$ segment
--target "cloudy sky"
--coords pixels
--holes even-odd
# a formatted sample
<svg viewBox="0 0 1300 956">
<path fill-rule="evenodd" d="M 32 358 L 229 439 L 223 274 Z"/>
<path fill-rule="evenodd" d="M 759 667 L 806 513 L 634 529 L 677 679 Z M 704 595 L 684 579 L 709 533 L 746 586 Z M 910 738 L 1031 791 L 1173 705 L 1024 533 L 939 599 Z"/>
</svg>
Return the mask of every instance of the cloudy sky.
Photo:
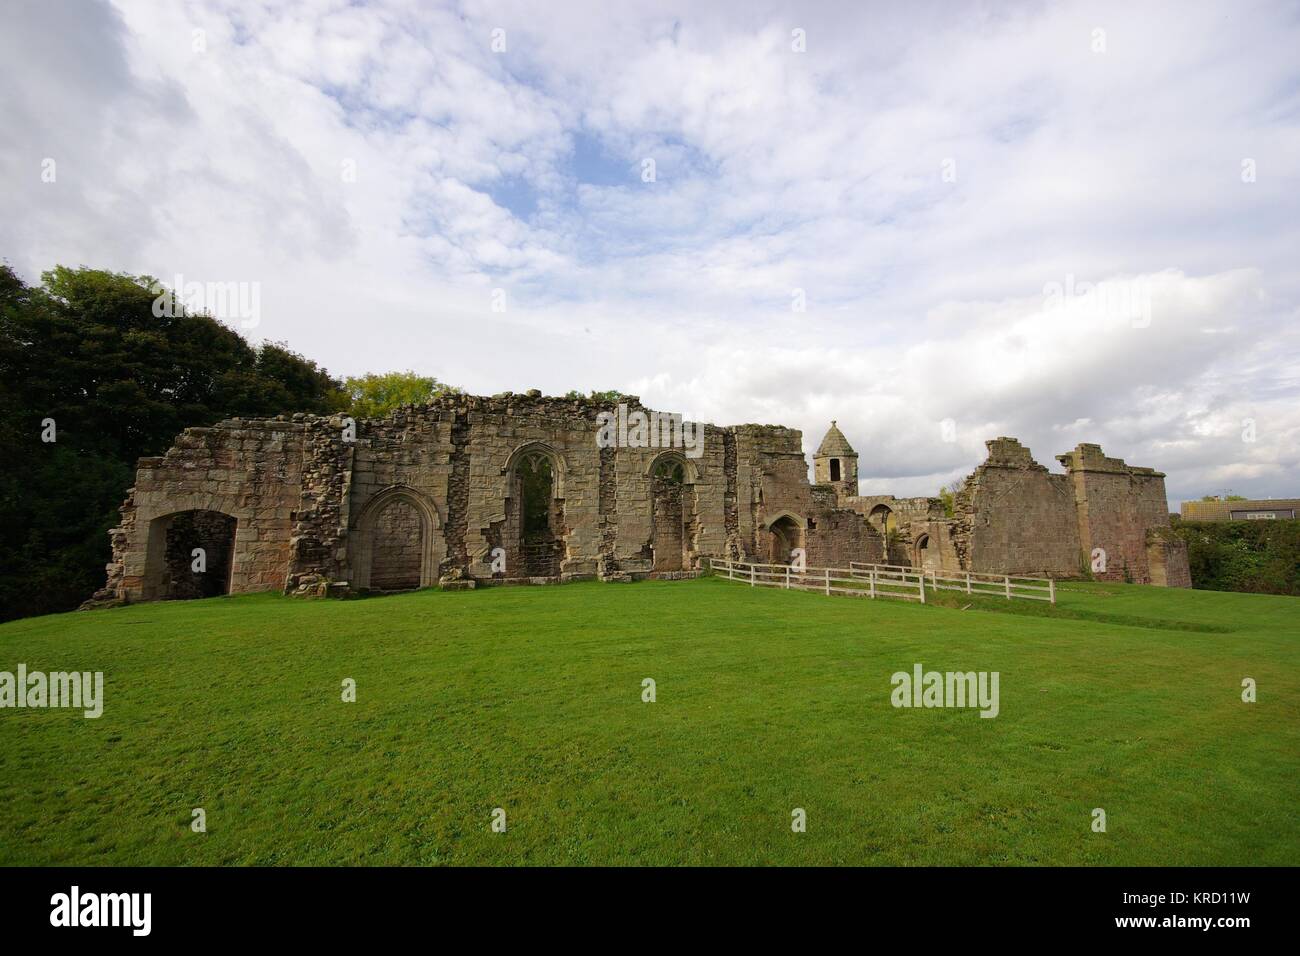
<svg viewBox="0 0 1300 956">
<path fill-rule="evenodd" d="M 1109 454 L 1166 471 L 1171 502 L 1227 490 L 1256 497 L 1300 494 L 1300 6 L 1263 3 L 1079 4 L 571 2 L 122 2 L 19 0 L 7 4 L 0 46 L 0 255 L 31 281 L 52 264 L 84 264 L 194 282 L 245 282 L 261 296 L 252 338 L 284 341 L 338 374 L 411 368 L 475 392 L 620 388 L 658 408 L 721 424 L 770 421 L 801 428 L 810 453 L 833 417 L 858 449 L 865 493 L 928 494 L 972 470 L 991 436 L 1017 435 L 1044 465 L 1082 440 L 1100 442 Z"/>
</svg>

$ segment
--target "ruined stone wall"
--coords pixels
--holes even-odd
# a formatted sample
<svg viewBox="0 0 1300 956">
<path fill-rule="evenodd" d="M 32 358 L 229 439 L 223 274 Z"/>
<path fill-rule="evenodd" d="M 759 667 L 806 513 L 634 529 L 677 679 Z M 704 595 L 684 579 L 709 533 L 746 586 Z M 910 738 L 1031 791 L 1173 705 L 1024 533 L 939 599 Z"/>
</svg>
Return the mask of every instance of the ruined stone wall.
<svg viewBox="0 0 1300 956">
<path fill-rule="evenodd" d="M 1105 571 L 1093 570 L 1095 579 L 1147 584 L 1153 582 L 1148 543 L 1148 530 L 1170 527 L 1163 475 L 1149 468 L 1129 466 L 1121 459 L 1106 457 L 1097 444 L 1081 443 L 1072 451 L 1057 457 L 1067 470 L 1076 508 L 1081 552 L 1093 565 L 1091 558 L 1097 548 L 1105 552 Z M 1158 559 L 1162 564 L 1161 577 L 1181 580 L 1185 556 L 1179 558 L 1177 548 L 1166 547 Z"/>
<path fill-rule="evenodd" d="M 840 498 L 840 507 L 851 509 L 863 517 L 875 537 L 880 539 L 879 557 L 854 559 L 892 565 L 911 566 L 916 565 L 915 546 L 921 535 L 927 532 L 930 521 L 944 518 L 942 502 L 938 499 L 926 497 L 898 498 L 892 495 L 854 496 Z M 951 546 L 947 549 L 952 556 Z"/>
<path fill-rule="evenodd" d="M 348 437 L 349 419 L 339 416 L 326 419 L 313 416 L 294 416 L 302 425 L 302 463 L 299 499 L 290 540 L 290 555 L 286 590 L 307 594 L 327 594 L 337 582 L 347 582 L 349 565 L 346 551 L 350 481 L 355 447 Z"/>
<path fill-rule="evenodd" d="M 319 454 L 329 465 L 320 472 L 320 496 L 316 498 L 317 526 L 310 537 L 321 539 L 314 549 L 331 553 L 333 561 L 316 561 L 300 569 L 303 574 L 361 589 L 386 587 L 372 579 L 376 561 L 387 564 L 392 556 L 380 554 L 387 535 L 380 518 L 398 501 L 405 506 L 405 528 L 420 539 L 417 587 L 436 584 L 440 565 L 445 559 L 456 447 L 453 437 L 456 421 L 454 412 L 440 405 L 426 408 L 404 407 L 382 419 L 356 421 L 351 442 L 343 434 L 348 421 L 337 417 L 325 421 L 318 442 Z"/>
<path fill-rule="evenodd" d="M 565 578 L 641 576 L 661 569 L 697 567 L 700 554 L 724 554 L 738 521 L 727 505 L 737 498 L 734 469 L 727 469 L 728 450 L 735 461 L 734 436 L 724 429 L 702 425 L 698 456 L 681 447 L 666 447 L 671 436 L 661 433 L 652 446 L 599 447 L 599 414 L 612 409 L 594 401 L 508 393 L 499 397 L 448 396 L 420 408 L 403 409 L 383 421 L 359 423 L 345 478 L 349 534 L 335 543 L 340 560 L 332 572 L 336 579 L 351 575 L 362 588 L 370 585 L 365 571 L 373 549 L 367 515 L 372 503 L 396 492 L 424 503 L 430 527 L 437 528 L 430 551 L 436 569 L 427 585 L 441 579 L 513 580 L 544 571 Z M 525 456 L 543 454 L 554 472 L 551 528 L 554 533 L 555 562 L 519 550 L 521 516 L 516 467 Z M 681 491 L 656 521 L 654 470 L 666 458 L 682 465 Z M 625 413 L 651 413 L 634 398 L 628 398 Z M 494 571 L 494 555 L 504 554 L 505 569 Z M 318 528 L 306 538 L 316 539 L 326 532 Z M 326 566 L 318 561 L 315 569 L 326 576 Z"/>
<path fill-rule="evenodd" d="M 768 558 L 768 527 L 783 514 L 788 513 L 804 523 L 811 501 L 807 475 L 807 465 L 802 453 L 802 436 L 799 431 L 778 426 L 746 424 L 729 429 L 734 441 L 736 464 L 736 542 L 740 559 L 766 562 Z"/>
<path fill-rule="evenodd" d="M 169 599 L 186 599 L 218 596 L 228 592 L 237 522 L 235 518 L 212 511 L 185 511 L 166 519 L 165 548 L 160 584 L 162 593 Z"/>
<path fill-rule="evenodd" d="M 1078 524 L 1067 476 L 1050 474 L 1046 468 L 1034 461 L 1030 452 L 1015 439 L 1003 437 L 986 442 L 989 452 L 988 459 L 975 470 L 956 497 L 952 537 L 955 550 L 964 569 L 982 573 L 1075 576 L 1081 572 Z"/>
<path fill-rule="evenodd" d="M 1150 573 L 1150 583 L 1157 586 L 1190 588 L 1192 586 L 1188 556 L 1187 542 L 1177 535 L 1168 527 L 1156 527 L 1148 530 L 1146 535 L 1148 562 Z"/>
<path fill-rule="evenodd" d="M 797 431 L 763 425 L 724 429 L 700 424 L 698 456 L 688 447 L 667 448 L 668 434 L 647 446 L 599 447 L 597 415 L 608 408 L 594 401 L 507 394 L 490 398 L 459 395 L 397 410 L 386 418 L 354 422 L 343 416 L 224 422 L 214 428 L 186 430 L 163 458 L 143 460 L 113 536 L 114 559 L 101 600 L 136 600 L 167 596 L 167 515 L 200 508 L 232 516 L 237 521 L 230 579 L 232 592 L 275 589 L 310 594 L 526 577 L 539 566 L 519 549 L 516 465 L 528 454 L 544 454 L 555 477 L 549 511 L 556 559 L 543 568 L 564 578 L 633 576 L 697 568 L 701 554 L 755 555 L 772 507 L 790 510 L 804 520 L 810 500 Z M 681 465 L 681 485 L 662 506 L 656 523 L 654 471 L 665 458 Z M 494 557 L 506 552 L 506 567 L 494 567 Z M 632 397 L 627 411 L 647 411 Z"/>
<path fill-rule="evenodd" d="M 621 447 L 613 450 L 612 475 L 616 513 L 613 560 L 619 575 L 640 575 L 657 570 L 672 570 L 671 565 L 681 563 L 686 570 L 693 568 L 700 554 L 722 554 L 726 546 L 724 503 L 727 487 L 723 430 L 702 424 L 701 454 L 690 458 L 685 449 Z M 656 466 L 666 461 L 680 465 L 684 474 L 679 508 L 661 501 L 663 521 L 656 523 Z M 664 548 L 682 556 L 680 561 L 664 553 Z"/>
<path fill-rule="evenodd" d="M 852 560 L 1005 573 L 1075 575 L 1086 548 L 1105 542 L 1113 563 L 1107 575 L 1179 586 L 1187 577 L 1185 548 L 1157 531 L 1168 526 L 1162 474 L 1104 457 L 1096 446 L 1082 445 L 1063 459 L 1070 474 L 1051 475 L 1014 439 L 998 438 L 957 498 L 956 517 L 948 520 L 938 499 L 843 495 L 841 485 L 809 484 L 800 431 L 772 425 L 699 426 L 698 454 L 659 440 L 603 447 L 596 441 L 606 404 L 590 400 L 544 397 L 536 392 L 489 397 L 452 395 L 368 421 L 300 415 L 269 420 L 233 420 L 184 432 L 164 457 L 143 459 L 112 538 L 114 557 L 99 602 L 213 594 L 213 579 L 187 580 L 181 562 L 191 538 L 208 540 L 219 564 L 225 563 L 215 518 L 193 517 L 207 511 L 235 521 L 228 577 L 231 592 L 282 589 L 303 595 L 430 586 L 454 587 L 538 577 L 623 579 L 692 571 L 705 555 L 762 561 L 802 546 L 809 566 L 847 567 Z M 554 479 L 544 499 L 541 536 L 524 539 L 519 464 L 543 457 Z M 623 413 L 652 414 L 630 396 Z M 668 484 L 655 473 L 666 462 L 674 476 Z M 888 545 L 883 510 L 890 513 Z"/>
<path fill-rule="evenodd" d="M 931 570 L 954 571 L 963 570 L 955 545 L 954 530 L 957 524 L 955 520 L 932 515 L 922 518 L 913 518 L 908 525 L 908 565 Z M 941 513 L 942 504 L 935 498 Z"/>
<path fill-rule="evenodd" d="M 841 508 L 835 487 L 831 485 L 813 485 L 806 537 L 807 565 L 813 567 L 829 567 L 837 569 L 848 569 L 851 562 L 879 563 L 883 552 L 883 538 L 868 526 L 862 515 L 850 509 Z"/>
<path fill-rule="evenodd" d="M 229 565 L 229 593 L 283 589 L 290 568 L 291 535 L 301 497 L 306 425 L 302 415 L 292 420 L 230 420 L 209 428 L 187 428 L 164 456 L 139 460 L 136 481 L 122 508 L 122 523 L 110 533 L 113 549 L 106 589 L 96 594 L 95 600 L 150 600 L 189 595 L 193 589 L 168 567 L 168 531 L 173 530 L 173 546 L 178 549 L 175 527 L 195 526 L 179 514 L 189 512 L 215 512 L 235 518 L 234 546 Z M 180 585 L 180 593 L 168 593 Z"/>
</svg>

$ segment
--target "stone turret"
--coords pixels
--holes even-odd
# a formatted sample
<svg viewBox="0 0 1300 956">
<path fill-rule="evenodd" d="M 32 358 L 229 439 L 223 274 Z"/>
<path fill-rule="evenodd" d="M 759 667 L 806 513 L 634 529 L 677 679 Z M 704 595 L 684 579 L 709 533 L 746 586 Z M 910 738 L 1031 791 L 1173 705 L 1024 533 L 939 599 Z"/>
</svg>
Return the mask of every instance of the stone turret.
<svg viewBox="0 0 1300 956">
<path fill-rule="evenodd" d="M 858 495 L 858 456 L 833 420 L 831 426 L 825 435 L 814 457 L 814 483 L 832 486 L 840 497 L 853 497 Z"/>
</svg>

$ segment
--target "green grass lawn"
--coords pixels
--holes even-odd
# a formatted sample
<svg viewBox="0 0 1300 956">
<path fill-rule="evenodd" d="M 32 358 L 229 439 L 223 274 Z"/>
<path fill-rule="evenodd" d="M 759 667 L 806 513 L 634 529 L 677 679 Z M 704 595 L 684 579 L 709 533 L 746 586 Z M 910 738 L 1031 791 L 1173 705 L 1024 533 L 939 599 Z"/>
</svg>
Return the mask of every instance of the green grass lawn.
<svg viewBox="0 0 1300 956">
<path fill-rule="evenodd" d="M 1112 585 L 1065 585 L 1057 607 L 940 596 L 945 607 L 772 590 L 706 580 L 438 591 L 343 602 L 256 595 L 51 616 L 0 625 L 0 670 L 100 670 L 106 675 L 104 716 L 94 721 L 68 710 L 0 710 L 0 864 L 1296 864 L 1300 851 L 1300 599 Z M 1000 716 L 982 720 L 974 709 L 894 709 L 890 676 L 919 662 L 927 669 L 1000 672 Z M 1258 681 L 1258 703 L 1241 702 L 1242 678 Z M 206 810 L 208 833 L 191 832 L 191 809 Z M 342 679 L 356 679 L 358 702 L 341 702 Z M 1093 807 L 1107 811 L 1107 833 L 1091 832 Z M 792 809 L 807 811 L 807 832 L 791 832 Z M 491 832 L 495 807 L 507 811 L 507 832 Z M 642 702 L 642 679 L 657 682 L 657 702 Z"/>
</svg>

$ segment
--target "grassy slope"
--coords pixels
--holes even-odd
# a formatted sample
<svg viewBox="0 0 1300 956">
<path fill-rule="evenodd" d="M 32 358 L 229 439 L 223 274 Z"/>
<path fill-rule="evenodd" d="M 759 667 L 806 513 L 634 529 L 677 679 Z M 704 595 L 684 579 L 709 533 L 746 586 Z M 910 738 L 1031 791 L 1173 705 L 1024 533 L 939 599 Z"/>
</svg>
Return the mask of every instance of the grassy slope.
<svg viewBox="0 0 1300 956">
<path fill-rule="evenodd" d="M 435 592 L 350 602 L 311 602 L 265 595 L 52 616 L 0 625 L 0 668 L 104 670 L 106 714 L 91 721 L 69 711 L 0 711 L 0 863 L 212 864 L 451 863 L 1293 864 L 1300 861 L 1300 602 L 1292 598 L 1096 585 L 1068 586 L 1058 612 L 1028 602 L 994 612 L 775 591 L 709 580 Z M 974 710 L 896 710 L 889 705 L 890 675 L 920 662 L 928 669 L 1001 671 L 1001 716 L 982 720 Z M 490 833 L 489 814 L 498 805 L 508 810 L 508 833 Z M 209 833 L 190 832 L 191 807 L 207 810 Z M 1244 676 L 1258 680 L 1259 703 L 1239 701 Z M 1092 808 L 1107 810 L 1109 833 L 1090 832 Z M 808 810 L 808 833 L 790 832 L 793 807 Z M 358 703 L 339 702 L 345 676 L 358 683 Z M 657 680 L 658 702 L 641 703 L 642 678 Z"/>
</svg>

